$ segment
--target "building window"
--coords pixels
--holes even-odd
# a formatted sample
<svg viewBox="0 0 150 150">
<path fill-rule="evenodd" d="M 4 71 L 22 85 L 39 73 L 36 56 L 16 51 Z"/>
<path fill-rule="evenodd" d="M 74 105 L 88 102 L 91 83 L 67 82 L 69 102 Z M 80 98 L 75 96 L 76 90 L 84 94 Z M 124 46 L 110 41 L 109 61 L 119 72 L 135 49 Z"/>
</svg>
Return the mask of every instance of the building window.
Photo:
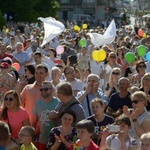
<svg viewBox="0 0 150 150">
<path fill-rule="evenodd" d="M 61 0 L 61 3 L 69 3 L 69 0 Z"/>
<path fill-rule="evenodd" d="M 94 3 L 96 1 L 94 0 L 84 0 L 84 3 Z"/>
</svg>

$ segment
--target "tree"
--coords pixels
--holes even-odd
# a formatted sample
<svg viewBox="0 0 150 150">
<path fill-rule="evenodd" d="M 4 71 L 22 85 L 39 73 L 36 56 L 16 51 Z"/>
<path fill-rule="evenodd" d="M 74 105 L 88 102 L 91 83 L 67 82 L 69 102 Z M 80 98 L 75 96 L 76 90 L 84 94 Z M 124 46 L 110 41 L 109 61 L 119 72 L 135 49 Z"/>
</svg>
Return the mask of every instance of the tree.
<svg viewBox="0 0 150 150">
<path fill-rule="evenodd" d="M 9 16 L 12 16 L 13 20 L 16 21 L 27 21 L 32 22 L 36 21 L 39 16 L 44 17 L 48 16 L 52 16 L 53 17 L 57 15 L 57 13 L 59 5 L 55 0 L 0 0 L 0 9 L 2 10 L 2 14 L 7 14 L 7 20 L 9 20 Z"/>
<path fill-rule="evenodd" d="M 5 24 L 6 26 L 6 21 L 2 15 L 1 10 L 0 11 L 0 29 L 2 29 Z"/>
</svg>

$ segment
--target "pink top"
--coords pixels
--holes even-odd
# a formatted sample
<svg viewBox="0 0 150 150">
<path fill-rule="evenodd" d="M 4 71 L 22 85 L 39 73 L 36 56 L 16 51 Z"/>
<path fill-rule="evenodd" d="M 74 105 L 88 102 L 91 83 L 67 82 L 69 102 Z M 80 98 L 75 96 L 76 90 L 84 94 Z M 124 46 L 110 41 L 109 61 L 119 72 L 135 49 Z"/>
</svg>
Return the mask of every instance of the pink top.
<svg viewBox="0 0 150 150">
<path fill-rule="evenodd" d="M 5 122 L 10 124 L 11 128 L 11 132 L 12 138 L 13 136 L 16 140 L 18 138 L 18 134 L 22 126 L 24 126 L 23 122 L 29 118 L 29 116 L 27 112 L 24 108 L 20 107 L 19 111 L 15 112 L 10 112 L 9 110 L 7 111 L 8 115 L 8 119 L 10 120 L 4 120 Z"/>
</svg>

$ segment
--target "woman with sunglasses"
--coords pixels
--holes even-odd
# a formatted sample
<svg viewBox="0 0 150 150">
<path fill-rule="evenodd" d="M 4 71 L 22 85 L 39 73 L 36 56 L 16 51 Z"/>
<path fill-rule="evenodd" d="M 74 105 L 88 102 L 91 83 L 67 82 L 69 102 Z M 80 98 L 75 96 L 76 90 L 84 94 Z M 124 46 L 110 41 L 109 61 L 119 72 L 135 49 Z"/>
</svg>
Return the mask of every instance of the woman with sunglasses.
<svg viewBox="0 0 150 150">
<path fill-rule="evenodd" d="M 7 123 L 9 126 L 11 130 L 11 133 L 12 137 L 16 143 L 20 143 L 18 141 L 18 134 L 22 126 L 29 125 L 30 125 L 29 116 L 25 109 L 22 108 L 21 105 L 19 96 L 15 90 L 10 90 L 5 93 L 2 105 L 0 112 L 0 120 L 1 120 Z"/>
<path fill-rule="evenodd" d="M 145 133 L 150 132 L 150 113 L 146 110 L 145 106 L 146 108 L 147 102 L 147 97 L 145 93 L 146 92 L 139 91 L 134 92 L 131 96 L 131 98 L 133 109 L 128 109 L 128 107 L 126 106 L 123 107 L 123 111 L 125 115 L 129 117 L 131 119 L 132 125 L 131 129 L 130 136 L 136 139 L 137 139 L 139 147 L 140 147 L 140 143 L 139 140 L 141 135 Z"/>
<path fill-rule="evenodd" d="M 61 113 L 59 117 L 61 121 L 61 126 L 56 127 L 52 128 L 52 130 L 50 132 L 49 140 L 47 146 L 49 150 L 68 150 L 72 142 L 76 142 L 77 138 L 77 136 L 76 129 L 72 126 L 74 122 L 75 124 L 76 118 L 76 114 L 74 113 L 75 112 L 69 109 L 67 109 L 65 110 Z"/>
<path fill-rule="evenodd" d="M 146 107 L 149 112 L 150 108 L 150 73 L 145 73 L 145 74 L 142 79 L 141 81 L 141 85 L 140 90 L 141 91 L 145 92 L 147 96 L 147 101 L 148 99 L 147 104 L 147 106 Z"/>
<path fill-rule="evenodd" d="M 109 82 L 106 83 L 106 92 L 105 93 L 108 98 L 110 98 L 110 96 L 114 93 L 118 91 L 118 81 L 121 76 L 121 72 L 120 68 L 114 67 L 116 68 L 113 68 L 110 74 L 109 78 Z"/>
<path fill-rule="evenodd" d="M 136 84 L 139 88 L 141 85 L 141 80 L 144 75 L 146 71 L 146 65 L 144 61 L 142 60 L 140 60 L 136 62 L 136 69 L 137 73 L 132 76 L 131 81 L 131 85 L 135 85 Z"/>
</svg>

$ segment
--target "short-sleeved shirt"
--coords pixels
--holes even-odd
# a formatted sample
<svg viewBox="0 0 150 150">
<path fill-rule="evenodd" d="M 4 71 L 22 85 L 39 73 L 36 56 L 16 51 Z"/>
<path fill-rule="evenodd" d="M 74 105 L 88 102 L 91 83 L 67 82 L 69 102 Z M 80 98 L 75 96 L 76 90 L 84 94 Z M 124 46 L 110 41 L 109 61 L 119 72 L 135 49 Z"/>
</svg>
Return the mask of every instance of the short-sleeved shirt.
<svg viewBox="0 0 150 150">
<path fill-rule="evenodd" d="M 105 115 L 103 120 L 100 122 L 96 121 L 94 117 L 95 116 L 91 116 L 87 118 L 87 120 L 91 120 L 93 122 L 94 126 L 94 133 L 100 133 L 105 129 L 108 124 L 110 124 L 114 123 L 114 118 L 110 116 L 106 115 Z M 97 139 L 93 139 L 93 141 L 97 144 L 98 142 L 98 145 L 100 141 L 97 141 Z"/>
<path fill-rule="evenodd" d="M 121 142 L 117 135 L 113 134 L 111 135 L 110 135 L 106 138 L 106 142 L 107 140 L 110 144 L 110 146 L 111 150 L 121 150 Z M 137 144 L 136 140 L 131 138 L 130 136 L 129 138 L 125 143 L 125 144 L 127 148 L 127 149 L 131 146 L 137 146 Z"/>
<path fill-rule="evenodd" d="M 53 128 L 50 132 L 50 134 L 47 146 L 49 149 L 53 144 L 54 146 L 55 140 L 54 134 L 55 134 L 60 137 L 61 131 L 61 126 Z M 76 142 L 77 137 L 77 133 L 75 128 L 73 128 L 71 132 L 67 135 L 65 135 L 65 137 L 66 141 L 71 142 L 69 143 Z M 58 149 L 59 150 L 68 150 L 68 149 L 65 145 L 64 143 L 61 143 Z"/>
<path fill-rule="evenodd" d="M 49 102 L 45 102 L 43 101 L 45 100 L 41 99 L 36 103 L 34 108 L 33 110 L 33 114 L 38 117 L 39 122 L 40 126 L 40 133 L 39 142 L 43 144 L 47 144 L 48 140 L 49 132 L 54 126 L 56 124 L 52 121 L 50 121 L 49 116 L 50 111 L 54 110 L 54 109 L 57 105 L 59 102 L 60 101 L 56 98 L 53 98 L 53 100 Z"/>
<path fill-rule="evenodd" d="M 132 105 L 129 91 L 126 97 L 122 98 L 119 96 L 119 92 L 116 93 L 114 93 L 110 98 L 110 100 L 108 106 L 114 110 L 115 112 L 120 109 L 123 109 L 123 105 L 124 107 L 125 105 L 129 107 L 130 108 L 132 108 Z"/>
<path fill-rule="evenodd" d="M 29 116 L 27 112 L 24 108 L 20 107 L 19 111 L 15 112 L 10 112 L 12 111 L 7 110 L 8 118 L 7 120 L 2 120 L 5 121 L 7 124 L 8 122 L 11 128 L 11 132 L 12 138 L 13 136 L 16 140 L 18 138 L 18 134 L 20 130 L 24 125 L 23 122 L 29 118 Z"/>
<path fill-rule="evenodd" d="M 33 114 L 32 112 L 35 105 L 37 101 L 41 99 L 41 93 L 39 89 L 40 89 L 40 87 L 36 85 L 36 81 L 35 83 L 26 85 L 23 89 L 20 95 L 22 102 L 22 103 L 24 106 L 24 107 L 29 114 L 30 122 L 32 126 L 33 124 Z"/>
</svg>

